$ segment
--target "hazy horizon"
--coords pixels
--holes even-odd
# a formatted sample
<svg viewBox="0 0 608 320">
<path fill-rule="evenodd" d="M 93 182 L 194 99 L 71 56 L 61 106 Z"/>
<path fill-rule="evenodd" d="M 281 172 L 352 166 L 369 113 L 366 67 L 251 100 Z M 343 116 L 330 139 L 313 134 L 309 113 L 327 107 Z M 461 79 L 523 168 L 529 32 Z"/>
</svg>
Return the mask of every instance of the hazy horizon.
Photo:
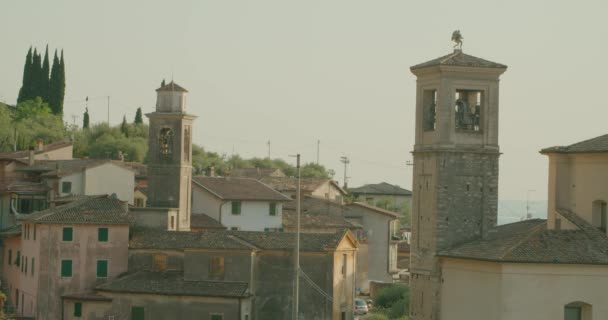
<svg viewBox="0 0 608 320">
<path fill-rule="evenodd" d="M 305 163 L 317 160 L 317 140 L 320 140 L 320 163 L 336 172 L 335 178 L 343 182 L 343 167 L 339 160 L 344 154 L 350 158 L 349 187 L 384 181 L 410 189 L 412 176 L 410 162 L 414 136 L 415 79 L 408 67 L 452 52 L 451 31 L 460 29 L 464 37 L 463 52 L 510 66 L 501 78 L 500 107 L 500 199 L 547 199 L 547 158 L 537 153 L 542 147 L 565 145 L 605 134 L 606 101 L 598 99 L 606 82 L 603 76 L 608 67 L 602 60 L 608 53 L 608 29 L 604 17 L 608 4 L 600 1 L 571 2 L 535 1 L 486 2 L 482 0 L 450 2 L 359 1 L 260 1 L 86 2 L 68 1 L 6 3 L 5 10 L 3 32 L 4 51 L 0 64 L 0 101 L 14 103 L 21 84 L 25 55 L 30 46 L 64 49 L 66 65 L 65 121 L 72 123 L 75 114 L 81 124 L 87 95 L 92 123 L 106 121 L 106 97 L 110 95 L 110 124 L 119 124 L 124 114 L 131 122 L 138 107 L 149 113 L 155 107 L 155 91 L 163 79 L 175 81 L 189 90 L 188 111 L 200 117 L 195 121 L 194 142 L 211 151 L 248 157 L 266 157 L 268 139 L 271 143 L 271 156 L 291 161 L 290 154 L 301 153 Z"/>
</svg>

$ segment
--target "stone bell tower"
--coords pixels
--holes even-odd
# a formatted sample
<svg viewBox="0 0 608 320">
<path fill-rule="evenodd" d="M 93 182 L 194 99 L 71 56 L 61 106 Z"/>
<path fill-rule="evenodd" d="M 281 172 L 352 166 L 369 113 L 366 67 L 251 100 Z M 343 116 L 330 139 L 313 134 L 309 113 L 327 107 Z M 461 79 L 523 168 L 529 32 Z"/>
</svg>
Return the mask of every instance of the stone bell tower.
<svg viewBox="0 0 608 320">
<path fill-rule="evenodd" d="M 146 114 L 150 121 L 149 132 L 148 169 L 148 207 L 175 209 L 170 211 L 178 214 L 170 216 L 169 230 L 190 231 L 192 158 L 192 122 L 196 117 L 186 113 L 186 95 L 188 91 L 173 82 L 156 89 L 157 95 L 156 111 Z"/>
<path fill-rule="evenodd" d="M 430 320 L 449 319 L 448 315 L 441 315 L 441 291 L 442 275 L 439 257 L 444 250 L 475 239 L 487 237 L 495 229 L 497 217 L 498 160 L 500 155 L 498 142 L 499 86 L 499 76 L 506 70 L 507 66 L 464 54 L 461 49 L 455 49 L 454 53 L 411 67 L 411 72 L 417 76 L 415 144 L 413 154 L 414 161 L 412 229 L 410 320 Z"/>
</svg>

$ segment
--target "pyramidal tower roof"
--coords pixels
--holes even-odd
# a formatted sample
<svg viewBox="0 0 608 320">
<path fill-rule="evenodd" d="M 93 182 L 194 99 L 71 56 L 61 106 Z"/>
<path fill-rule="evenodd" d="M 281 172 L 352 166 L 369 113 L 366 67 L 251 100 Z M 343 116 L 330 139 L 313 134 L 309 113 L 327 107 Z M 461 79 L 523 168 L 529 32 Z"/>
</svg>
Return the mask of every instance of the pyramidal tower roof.
<svg viewBox="0 0 608 320">
<path fill-rule="evenodd" d="M 467 67 L 490 68 L 504 69 L 508 66 L 480 58 L 463 53 L 461 49 L 455 49 L 454 52 L 444 56 L 419 64 L 412 66 L 409 70 L 415 70 L 429 67 L 440 66 L 456 66 Z"/>
<path fill-rule="evenodd" d="M 158 92 L 161 91 L 172 91 L 185 92 L 189 92 L 185 89 L 172 81 L 167 84 L 155 90 Z"/>
</svg>

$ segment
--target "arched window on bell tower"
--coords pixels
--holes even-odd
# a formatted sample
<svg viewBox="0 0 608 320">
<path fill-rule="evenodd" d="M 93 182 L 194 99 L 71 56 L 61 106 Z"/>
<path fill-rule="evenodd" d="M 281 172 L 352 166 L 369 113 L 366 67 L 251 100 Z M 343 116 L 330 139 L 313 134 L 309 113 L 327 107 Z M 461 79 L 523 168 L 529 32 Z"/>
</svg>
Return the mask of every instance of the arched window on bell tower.
<svg viewBox="0 0 608 320">
<path fill-rule="evenodd" d="M 170 159 L 173 150 L 173 131 L 169 128 L 162 128 L 159 133 L 159 154 L 162 160 L 163 159 Z"/>
<path fill-rule="evenodd" d="M 459 131 L 465 131 L 478 132 L 482 131 L 481 121 L 482 117 L 482 105 L 483 91 L 471 90 L 457 89 L 455 95 L 455 103 L 454 107 L 455 115 L 455 128 Z"/>
</svg>

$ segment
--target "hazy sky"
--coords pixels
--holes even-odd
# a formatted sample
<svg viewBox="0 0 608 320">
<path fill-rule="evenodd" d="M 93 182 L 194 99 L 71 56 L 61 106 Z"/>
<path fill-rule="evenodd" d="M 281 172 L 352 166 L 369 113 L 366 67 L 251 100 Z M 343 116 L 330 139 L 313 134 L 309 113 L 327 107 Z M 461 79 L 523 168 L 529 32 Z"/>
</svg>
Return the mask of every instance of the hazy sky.
<svg viewBox="0 0 608 320">
<path fill-rule="evenodd" d="M 547 159 L 537 151 L 551 145 L 564 145 L 608 133 L 607 85 L 608 63 L 608 1 L 458 1 L 318 0 L 114 1 L 6 1 L 2 7 L 0 78 L 0 99 L 14 104 L 21 82 L 25 54 L 31 45 L 43 50 L 44 46 L 64 49 L 66 64 L 65 120 L 71 122 L 74 114 L 81 123 L 87 95 L 92 122 L 106 121 L 106 96 L 110 96 L 111 124 L 119 124 L 124 114 L 131 122 L 137 106 L 150 113 L 155 107 L 155 90 L 163 78 L 174 80 L 189 90 L 188 110 L 199 117 L 195 124 L 194 141 L 212 152 L 263 157 L 268 153 L 266 141 L 271 140 L 271 156 L 293 161 L 288 155 L 300 152 L 305 162 L 316 161 L 317 140 L 321 140 L 319 162 L 336 171 L 336 178 L 343 182 L 343 168 L 338 159 L 344 155 L 350 157 L 349 186 L 386 181 L 410 189 L 413 169 L 405 164 L 411 157 L 414 135 L 415 78 L 408 67 L 452 52 L 451 31 L 460 29 L 464 37 L 463 52 L 510 66 L 501 79 L 500 108 L 500 199 L 525 199 L 528 189 L 532 199 L 547 199 Z"/>
</svg>

